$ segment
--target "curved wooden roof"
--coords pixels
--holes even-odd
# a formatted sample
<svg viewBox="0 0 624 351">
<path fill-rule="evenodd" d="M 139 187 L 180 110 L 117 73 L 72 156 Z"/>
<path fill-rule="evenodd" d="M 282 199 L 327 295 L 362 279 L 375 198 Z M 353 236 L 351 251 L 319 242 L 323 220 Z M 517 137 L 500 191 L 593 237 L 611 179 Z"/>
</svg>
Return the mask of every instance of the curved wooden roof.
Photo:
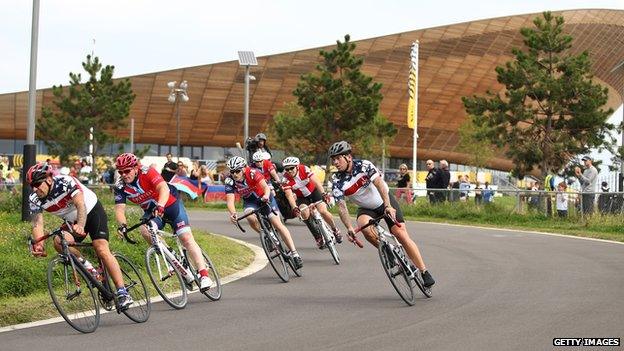
<svg viewBox="0 0 624 351">
<path fill-rule="evenodd" d="M 483 94 L 487 90 L 497 91 L 502 88 L 496 81 L 495 67 L 512 59 L 511 47 L 523 47 L 520 27 L 532 27 L 532 20 L 541 14 L 527 14 L 462 23 L 395 34 L 357 41 L 356 54 L 364 56 L 363 71 L 384 85 L 381 113 L 394 122 L 400 132 L 390 147 L 392 156 L 411 158 L 412 142 L 412 130 L 406 127 L 407 86 L 410 46 L 416 40 L 420 40 L 419 122 L 418 158 L 446 159 L 452 162 L 464 163 L 467 157 L 457 148 L 458 140 L 457 128 L 466 117 L 460 97 L 474 94 Z M 232 146 L 243 139 L 243 69 L 236 60 L 129 77 L 137 97 L 130 113 L 135 119 L 135 143 L 176 144 L 176 122 L 173 105 L 167 101 L 169 91 L 166 85 L 168 81 L 188 80 L 190 101 L 181 105 L 181 145 Z M 595 77 L 610 89 L 609 107 L 617 108 L 622 102 L 624 94 L 624 67 L 611 72 L 624 58 L 624 10 L 591 9 L 554 12 L 565 17 L 566 32 L 573 36 L 573 53 L 590 50 Z M 250 134 L 264 130 L 270 119 L 285 103 L 294 99 L 292 92 L 302 74 L 312 71 L 318 61 L 319 48 L 259 57 L 257 66 L 251 68 L 256 80 L 250 87 Z M 27 92 L 0 95 L 0 138 L 26 139 Z M 37 107 L 40 113 L 42 104 L 50 104 L 53 96 L 50 89 L 38 90 Z M 492 167 L 509 170 L 511 163 L 503 158 L 492 160 Z M 322 49 L 334 48 L 332 44 Z"/>
</svg>

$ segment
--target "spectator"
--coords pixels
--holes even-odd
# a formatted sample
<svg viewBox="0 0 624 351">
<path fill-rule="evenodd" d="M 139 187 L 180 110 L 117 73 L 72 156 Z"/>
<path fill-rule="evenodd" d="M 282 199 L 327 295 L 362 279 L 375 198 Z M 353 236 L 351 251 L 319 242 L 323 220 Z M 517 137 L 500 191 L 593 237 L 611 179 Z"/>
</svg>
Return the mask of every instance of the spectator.
<svg viewBox="0 0 624 351">
<path fill-rule="evenodd" d="M 84 159 L 80 161 L 80 170 L 78 174 L 79 176 L 78 178 L 82 184 L 91 184 L 90 177 L 93 170 L 91 166 L 89 164 L 86 159 Z"/>
<path fill-rule="evenodd" d="M 16 194 L 18 193 L 16 187 L 15 189 L 16 180 L 14 177 L 14 173 L 13 171 L 9 171 L 4 181 L 7 191 L 9 191 L 14 194 Z"/>
<path fill-rule="evenodd" d="M 458 190 L 459 189 L 460 179 L 458 179 L 458 180 L 452 183 L 451 182 L 450 188 L 451 188 L 449 196 L 449 200 L 450 202 L 454 202 L 458 201 L 459 197 L 459 193 L 460 194 Z M 461 178 L 461 177 L 462 176 L 458 177 Z"/>
<path fill-rule="evenodd" d="M 556 207 L 557 213 L 560 218 L 564 218 L 568 216 L 568 201 L 567 186 L 564 180 L 557 185 L 556 203 Z"/>
<path fill-rule="evenodd" d="M 199 181 L 200 176 L 200 172 L 199 167 L 200 169 L 199 162 L 197 161 L 193 161 L 192 164 L 192 169 L 191 169 L 189 178 L 192 180 L 197 180 Z"/>
<path fill-rule="evenodd" d="M 482 189 L 479 181 L 476 182 L 475 191 L 475 204 L 477 205 L 481 205 L 483 201 Z"/>
<path fill-rule="evenodd" d="M 485 182 L 484 187 L 482 192 L 483 198 L 483 202 L 486 204 L 492 203 L 493 201 L 494 194 L 494 190 L 490 188 L 489 182 Z"/>
<path fill-rule="evenodd" d="M 450 174 L 448 162 L 445 160 L 440 160 L 439 163 L 439 168 L 441 172 L 441 181 L 440 188 L 443 189 L 449 189 L 450 183 Z M 440 197 L 440 201 L 446 201 L 448 193 L 443 191 L 444 192 L 439 192 Z"/>
<path fill-rule="evenodd" d="M 426 183 L 427 193 L 430 203 L 433 204 L 439 202 L 439 196 L 434 189 L 439 189 L 441 184 L 441 180 L 442 178 L 440 170 L 436 168 L 433 160 L 426 160 L 426 167 L 428 171 L 426 178 Z"/>
<path fill-rule="evenodd" d="M 181 177 L 188 177 L 187 167 L 186 166 L 182 161 L 178 161 L 176 170 L 175 175 Z"/>
<path fill-rule="evenodd" d="M 172 156 L 171 152 L 166 154 L 167 161 L 161 171 L 161 175 L 166 182 L 169 182 L 171 179 L 176 173 L 178 166 L 175 162 L 172 161 Z"/>
<path fill-rule="evenodd" d="M 601 188 L 602 194 L 599 195 L 598 200 L 598 204 L 599 210 L 602 214 L 606 214 L 610 212 L 611 212 L 612 207 L 613 203 L 613 198 L 609 193 L 610 189 L 607 182 L 603 181 L 601 184 Z"/>
<path fill-rule="evenodd" d="M 206 165 L 202 165 L 199 169 L 199 173 L 200 181 L 205 184 L 207 185 L 211 185 L 213 182 L 211 174 Z"/>
<path fill-rule="evenodd" d="M 596 188 L 597 179 L 598 173 L 597 169 L 592 165 L 593 161 L 590 156 L 585 156 L 581 159 L 584 163 L 585 169 L 581 174 L 581 168 L 577 166 L 575 169 L 575 174 L 581 184 L 582 200 L 582 209 L 584 214 L 589 214 L 593 213 L 595 197 L 594 193 Z"/>
<path fill-rule="evenodd" d="M 468 193 L 470 189 L 469 176 L 467 175 L 462 175 L 461 177 L 460 175 L 459 188 L 460 189 L 459 200 L 462 202 L 466 202 L 468 198 Z"/>
<path fill-rule="evenodd" d="M 396 183 L 397 188 L 395 197 L 399 200 L 405 195 L 405 200 L 408 204 L 412 204 L 412 194 L 410 182 L 411 179 L 409 174 L 407 165 L 402 163 L 399 167 L 399 174 L 397 180 L 397 185 Z"/>
<path fill-rule="evenodd" d="M 263 151 L 268 153 L 272 157 L 271 151 L 266 143 L 267 139 L 266 135 L 263 133 L 258 133 L 253 139 L 248 137 L 245 147 L 248 152 L 248 163 L 253 165 L 252 155 L 257 151 Z"/>
</svg>

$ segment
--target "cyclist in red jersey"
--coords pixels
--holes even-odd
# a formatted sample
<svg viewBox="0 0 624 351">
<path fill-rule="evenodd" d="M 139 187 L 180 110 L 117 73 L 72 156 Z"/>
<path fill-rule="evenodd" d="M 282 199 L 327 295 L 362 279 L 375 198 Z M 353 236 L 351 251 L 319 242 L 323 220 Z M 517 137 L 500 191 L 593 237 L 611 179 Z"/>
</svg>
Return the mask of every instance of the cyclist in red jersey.
<svg viewBox="0 0 624 351">
<path fill-rule="evenodd" d="M 258 170 L 263 176 L 268 185 L 271 190 L 271 194 L 275 197 L 275 191 L 272 184 L 271 179 L 273 179 L 276 183 L 280 184 L 280 179 L 275 167 L 274 163 L 270 161 L 271 155 L 264 151 L 260 150 L 255 152 L 252 156 L 253 164 L 249 166 Z"/>
<path fill-rule="evenodd" d="M 200 274 L 200 290 L 204 291 L 210 288 L 212 282 L 208 275 L 208 270 L 203 259 L 200 249 L 193 236 L 185 208 L 181 200 L 176 197 L 177 189 L 166 182 L 155 168 L 145 166 L 141 166 L 136 156 L 131 153 L 123 153 L 116 160 L 116 167 L 120 177 L 115 186 L 115 215 L 119 226 L 118 230 L 121 235 L 127 230 L 127 223 L 125 215 L 126 199 L 137 204 L 145 211 L 144 216 L 154 215 L 156 217 L 151 221 L 161 230 L 166 223 L 170 224 L 174 232 L 197 266 Z M 140 229 L 142 236 L 151 245 L 150 233 L 145 224 Z"/>
<path fill-rule="evenodd" d="M 224 180 L 227 204 L 231 222 L 235 224 L 238 217 L 236 213 L 235 202 L 235 194 L 238 193 L 243 200 L 243 207 L 245 212 L 249 212 L 257 209 L 264 203 L 268 203 L 270 208 L 264 206 L 261 210 L 263 214 L 268 216 L 270 222 L 283 239 L 293 258 L 297 269 L 302 267 L 302 260 L 296 249 L 290 233 L 286 226 L 282 223 L 279 217 L 274 215 L 271 210 L 277 211 L 277 203 L 272 195 L 265 179 L 257 170 L 247 166 L 245 159 L 241 157 L 235 156 L 227 160 L 227 165 L 230 170 L 231 175 Z M 260 224 L 255 216 L 249 216 L 247 219 L 250 225 L 255 231 L 259 233 L 261 229 Z"/>
<path fill-rule="evenodd" d="M 332 229 L 337 242 L 342 243 L 342 237 L 334 221 L 332 214 L 328 210 L 324 198 L 328 197 L 319 179 L 307 166 L 303 165 L 297 157 L 288 157 L 283 160 L 284 171 L 283 188 L 294 215 L 296 217 L 300 215 L 302 220 L 308 227 L 315 238 L 317 245 L 320 249 L 324 248 L 324 243 L 323 238 L 312 226 L 310 222 L 310 210 L 305 206 L 313 203 L 325 221 Z"/>
</svg>

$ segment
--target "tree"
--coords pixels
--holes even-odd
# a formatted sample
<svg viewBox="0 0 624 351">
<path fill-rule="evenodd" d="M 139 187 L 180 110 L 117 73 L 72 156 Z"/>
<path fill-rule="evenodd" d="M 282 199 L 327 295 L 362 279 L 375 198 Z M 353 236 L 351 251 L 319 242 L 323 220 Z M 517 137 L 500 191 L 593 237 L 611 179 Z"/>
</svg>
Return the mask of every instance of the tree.
<svg viewBox="0 0 624 351">
<path fill-rule="evenodd" d="M 98 57 L 87 55 L 86 62 L 82 62 L 82 66 L 89 75 L 89 81 L 81 83 L 81 74 L 70 73 L 70 85 L 64 89 L 62 85 L 53 87 L 54 103 L 55 109 L 45 106 L 42 110 L 42 116 L 38 122 L 37 129 L 39 136 L 44 142 L 53 156 L 59 156 L 62 163 L 67 163 L 70 155 L 86 153 L 89 142 L 90 127 L 93 127 L 93 154 L 96 155 L 100 146 L 127 141 L 115 136 L 117 130 L 127 126 L 127 119 L 131 105 L 135 98 L 129 79 L 113 82 L 114 66 L 107 65 L 103 69 Z"/>
<path fill-rule="evenodd" d="M 573 157 L 594 148 L 607 147 L 612 141 L 609 133 L 616 127 L 606 121 L 614 110 L 601 108 L 607 103 L 608 89 L 592 81 L 590 56 L 587 51 L 575 56 L 566 51 L 571 48 L 572 37 L 563 33 L 564 17 L 553 17 L 550 12 L 543 12 L 543 18 L 536 18 L 533 22 L 536 28 L 522 28 L 520 32 L 524 38 L 524 43 L 528 50 L 512 49 L 515 60 L 496 68 L 498 82 L 506 87 L 499 95 L 488 91 L 486 97 L 462 97 L 466 110 L 479 130 L 477 136 L 488 140 L 499 148 L 503 148 L 506 156 L 514 162 L 516 174 L 521 177 L 537 168 L 543 178 L 549 172 L 563 168 Z"/>
<path fill-rule="evenodd" d="M 344 42 L 338 40 L 335 48 L 330 51 L 320 50 L 322 61 L 316 67 L 316 72 L 303 75 L 293 94 L 297 99 L 297 109 L 292 105 L 288 105 L 276 115 L 272 129 L 275 133 L 277 145 L 292 152 L 297 152 L 305 157 L 320 159 L 326 159 L 326 154 L 330 145 L 339 140 L 346 140 L 353 144 L 358 150 L 366 148 L 366 139 L 373 134 L 379 135 L 374 120 L 378 113 L 380 103 L 383 97 L 380 92 L 381 84 L 373 82 L 372 78 L 363 74 L 360 69 L 363 63 L 363 58 L 354 56 L 355 44 L 350 42 L 350 36 L 346 34 Z"/>
<path fill-rule="evenodd" d="M 460 138 L 458 146 L 462 153 L 470 155 L 470 158 L 466 164 L 475 166 L 477 175 L 480 168 L 485 168 L 487 164 L 494 154 L 492 143 L 487 139 L 480 137 L 483 131 L 479 129 L 471 119 L 469 119 L 461 125 L 458 130 Z"/>
</svg>

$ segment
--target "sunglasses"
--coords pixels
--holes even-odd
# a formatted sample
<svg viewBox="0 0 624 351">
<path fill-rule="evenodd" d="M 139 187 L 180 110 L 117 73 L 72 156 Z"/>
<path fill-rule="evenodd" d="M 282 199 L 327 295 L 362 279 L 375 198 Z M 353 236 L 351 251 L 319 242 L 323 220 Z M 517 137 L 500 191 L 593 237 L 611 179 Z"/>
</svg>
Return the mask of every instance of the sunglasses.
<svg viewBox="0 0 624 351">
<path fill-rule="evenodd" d="M 284 170 L 287 171 L 291 171 L 295 169 L 295 167 L 285 167 Z"/>
<path fill-rule="evenodd" d="M 130 169 L 118 170 L 118 173 L 121 175 L 126 175 L 130 173 L 133 169 L 132 168 L 128 168 Z"/>
<path fill-rule="evenodd" d="M 242 172 L 242 169 L 238 169 L 236 170 L 232 170 L 231 173 L 234 174 L 238 174 Z"/>
<path fill-rule="evenodd" d="M 30 184 L 33 189 L 37 189 L 45 182 L 43 181 L 38 181 L 40 182 L 35 182 Z"/>
</svg>

